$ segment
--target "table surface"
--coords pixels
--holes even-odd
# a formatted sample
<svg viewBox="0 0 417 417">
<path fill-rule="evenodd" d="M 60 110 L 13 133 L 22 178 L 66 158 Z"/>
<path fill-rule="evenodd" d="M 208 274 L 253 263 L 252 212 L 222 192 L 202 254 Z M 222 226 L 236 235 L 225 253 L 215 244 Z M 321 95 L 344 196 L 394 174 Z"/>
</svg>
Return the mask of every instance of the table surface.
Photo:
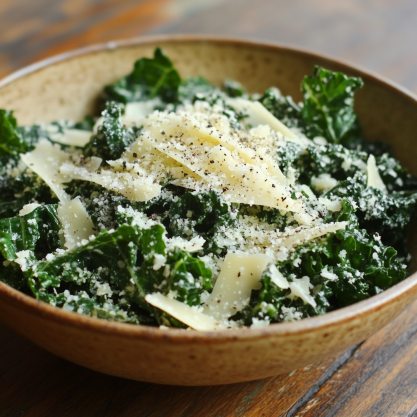
<svg viewBox="0 0 417 417">
<path fill-rule="evenodd" d="M 414 304 L 395 321 L 366 341 L 322 362 L 273 378 L 236 385 L 208 387 L 184 387 L 162 386 L 130 381 L 99 374 L 57 358 L 21 338 L 0 323 L 0 416 L 301 416 L 417 416 L 417 317 L 417 304 Z M 75 48 L 95 43 L 149 34 L 188 33 L 204 33 L 255 38 L 300 46 L 329 54 L 384 75 L 412 91 L 417 92 L 417 2 L 410 0 L 256 0 L 64 0 L 0 0 L 0 77 L 37 60 Z"/>
</svg>

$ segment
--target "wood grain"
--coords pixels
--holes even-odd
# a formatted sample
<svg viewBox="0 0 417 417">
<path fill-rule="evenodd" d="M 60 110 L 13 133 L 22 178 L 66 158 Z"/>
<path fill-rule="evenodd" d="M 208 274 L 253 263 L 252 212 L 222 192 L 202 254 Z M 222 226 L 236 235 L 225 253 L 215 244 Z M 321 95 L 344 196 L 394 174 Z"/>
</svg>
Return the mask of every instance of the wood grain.
<svg viewBox="0 0 417 417">
<path fill-rule="evenodd" d="M 338 356 L 287 375 L 251 383 L 212 387 L 181 387 L 159 386 L 124 380 L 96 373 L 64 361 L 27 342 L 0 324 L 0 416 L 290 416 L 417 416 L 417 303 L 394 322 L 365 342 Z M 146 34 L 165 33 L 207 33 L 252 37 L 302 46 L 333 55 L 378 72 L 417 92 L 417 3 L 412 0 L 347 0 L 340 2 L 325 0 L 256 0 L 222 1 L 202 0 L 197 3 L 190 0 L 1 0 L 0 5 L 0 77 L 36 60 L 85 45 Z"/>
<path fill-rule="evenodd" d="M 391 324 L 360 345 L 353 347 L 341 355 L 298 370 L 293 373 L 255 382 L 215 387 L 183 387 L 161 386 L 125 380 L 96 373 L 64 361 L 28 343 L 0 324 L 0 416 L 94 416 L 191 416 L 305 416 L 410 416 L 417 408 L 417 377 L 415 373 L 417 362 L 417 304 L 414 305 Z"/>
</svg>

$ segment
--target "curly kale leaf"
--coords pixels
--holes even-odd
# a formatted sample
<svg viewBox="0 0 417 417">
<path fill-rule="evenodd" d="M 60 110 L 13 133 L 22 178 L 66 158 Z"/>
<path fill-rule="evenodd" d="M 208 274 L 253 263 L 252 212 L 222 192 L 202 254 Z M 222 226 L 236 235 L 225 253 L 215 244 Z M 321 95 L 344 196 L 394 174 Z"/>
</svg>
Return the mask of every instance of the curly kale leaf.
<svg viewBox="0 0 417 417">
<path fill-rule="evenodd" d="M 304 184 L 310 185 L 312 177 L 316 177 L 322 174 L 328 174 L 339 181 L 352 177 L 357 171 L 365 168 L 368 156 L 365 152 L 355 151 L 351 151 L 339 144 L 331 144 L 327 145 L 309 145 L 305 151 L 300 153 L 300 157 L 295 161 L 295 165 L 300 174 L 299 181 Z"/>
<path fill-rule="evenodd" d="M 306 76 L 302 82 L 302 89 L 304 96 L 304 103 L 301 114 L 305 122 L 309 124 L 311 137 L 319 136 L 323 137 L 331 143 L 339 143 L 350 134 L 353 130 L 357 129 L 357 117 L 353 109 L 354 101 L 354 91 L 363 86 L 363 81 L 359 78 L 351 77 L 339 72 L 333 72 L 317 66 L 314 69 L 313 76 Z"/>
<path fill-rule="evenodd" d="M 141 229 L 136 226 L 122 225 L 114 231 L 102 230 L 95 239 L 71 252 L 62 254 L 56 253 L 48 259 L 37 260 L 32 258 L 28 268 L 24 273 L 27 278 L 30 289 L 36 298 L 69 310 L 116 320 L 145 323 L 155 320 L 160 324 L 182 327 L 183 325 L 167 314 L 149 305 L 145 300 L 146 294 L 157 292 L 165 294 L 172 292 L 178 300 L 194 305 L 200 305 L 200 295 L 202 291 L 211 290 L 211 271 L 198 259 L 185 252 L 177 250 L 167 252 L 163 237 L 165 230 L 163 226 L 157 224 L 149 229 Z M 162 257 L 165 266 L 156 266 Z"/>
<path fill-rule="evenodd" d="M 282 172 L 287 176 L 288 176 L 290 170 L 294 170 L 295 164 L 299 159 L 305 152 L 303 147 L 299 144 L 294 142 L 289 141 L 285 141 L 284 143 L 277 148 L 277 161 Z M 297 171 L 297 177 L 299 175 Z"/>
<path fill-rule="evenodd" d="M 224 231 L 235 224 L 238 213 L 236 208 L 232 205 L 227 204 L 219 194 L 212 191 L 207 193 L 197 193 L 187 192 L 176 201 L 172 203 L 167 215 L 168 224 L 166 229 L 174 236 L 180 236 L 186 238 L 191 237 L 196 234 L 202 236 L 206 241 L 203 249 L 205 254 L 214 252 L 219 254 L 225 251 L 222 245 L 219 245 L 218 240 Z"/>
<path fill-rule="evenodd" d="M 12 112 L 7 111 L 3 109 L 0 109 L 0 157 L 3 163 L 4 162 L 11 157 L 15 157 L 21 153 L 27 152 L 29 149 L 28 143 L 19 136 L 16 130 L 17 128 L 17 122 Z"/>
<path fill-rule="evenodd" d="M 216 89 L 214 86 L 204 78 L 199 76 L 187 78 L 180 83 L 178 90 L 178 101 L 182 103 L 183 102 L 194 102 L 199 95 L 204 95 L 209 93 Z"/>
<path fill-rule="evenodd" d="M 0 251 L 5 259 L 11 261 L 16 260 L 16 253 L 21 251 L 28 250 L 34 252 L 36 258 L 40 259 L 50 252 L 61 247 L 60 241 L 58 235 L 60 228 L 60 224 L 57 215 L 57 205 L 46 205 L 35 208 L 32 212 L 24 216 L 18 216 L 10 218 L 0 219 Z"/>
<path fill-rule="evenodd" d="M 113 84 L 106 86 L 104 92 L 105 99 L 125 103 L 147 100 L 156 97 L 160 97 L 163 101 L 171 103 L 177 101 L 178 93 L 178 89 L 181 82 L 180 76 L 169 58 L 165 56 L 160 48 L 156 48 L 154 54 L 154 58 L 142 58 L 135 62 L 133 71 Z"/>
<path fill-rule="evenodd" d="M 299 318 L 323 314 L 328 311 L 352 304 L 376 294 L 405 279 L 407 275 L 406 265 L 403 259 L 398 258 L 396 250 L 383 244 L 379 236 L 370 234 L 365 229 L 359 229 L 358 221 L 355 215 L 353 206 L 346 200 L 342 202 L 343 209 L 337 220 L 350 222 L 345 230 L 340 230 L 323 238 L 313 240 L 297 247 L 287 260 L 277 263 L 278 270 L 291 282 L 296 278 L 308 277 L 311 285 L 310 291 L 316 301 L 316 307 L 306 304 L 299 298 L 294 300 L 288 297 L 291 293 L 291 289 L 281 289 L 271 282 L 270 270 L 265 271 L 261 280 L 262 288 L 252 292 L 250 303 L 236 319 L 242 319 L 246 325 L 252 324 L 252 318 L 263 319 L 267 318 L 273 322 L 279 322 L 284 320 L 286 313 L 285 309 L 294 308 Z"/>
<path fill-rule="evenodd" d="M 6 218 L 16 216 L 23 206 L 30 203 L 41 201 L 47 204 L 53 204 L 57 203 L 57 199 L 51 191 L 50 187 L 45 184 L 40 178 L 26 171 L 17 176 L 5 175 L 0 179 L 0 218 Z"/>
<path fill-rule="evenodd" d="M 97 134 L 93 135 L 89 142 L 84 149 L 84 156 L 97 156 L 107 160 L 118 159 L 127 147 L 133 143 L 137 136 L 140 129 L 134 127 L 126 129 L 121 120 L 121 108 L 115 103 L 108 103 L 102 114 L 104 118 L 103 124 L 99 128 Z"/>
<path fill-rule="evenodd" d="M 349 195 L 349 200 L 355 202 L 357 206 L 356 212 L 359 222 L 360 227 L 366 229 L 370 234 L 377 233 L 382 236 L 384 243 L 391 245 L 402 251 L 405 240 L 406 228 L 415 211 L 416 207 L 417 193 L 393 192 L 388 194 L 380 190 L 367 186 L 367 178 L 365 174 L 358 173 L 353 177 L 349 178 L 341 182 L 335 187 L 327 192 L 325 196 L 331 198 L 335 196 L 341 198 L 345 198 Z"/>
<path fill-rule="evenodd" d="M 47 254 L 61 247 L 58 233 L 60 229 L 60 226 L 56 211 L 57 205 L 45 205 L 37 208 L 30 213 L 24 216 L 18 216 L 0 220 L 0 251 L 3 261 L 1 261 L 0 274 L 2 280 L 8 284 L 18 289 L 24 289 L 26 284 L 26 280 L 21 270 L 16 262 L 19 252 L 25 251 L 26 265 L 22 265 L 22 269 L 27 268 L 29 264 L 43 258 Z"/>
<path fill-rule="evenodd" d="M 263 95 L 258 101 L 270 112 L 287 126 L 299 128 L 304 132 L 306 129 L 306 124 L 301 113 L 301 107 L 295 103 L 290 96 L 283 96 L 277 88 L 273 87 L 266 90 Z"/>
<path fill-rule="evenodd" d="M 243 85 L 237 81 L 230 79 L 226 79 L 223 83 L 223 88 L 226 93 L 229 97 L 241 97 L 247 95 L 247 92 Z"/>
</svg>

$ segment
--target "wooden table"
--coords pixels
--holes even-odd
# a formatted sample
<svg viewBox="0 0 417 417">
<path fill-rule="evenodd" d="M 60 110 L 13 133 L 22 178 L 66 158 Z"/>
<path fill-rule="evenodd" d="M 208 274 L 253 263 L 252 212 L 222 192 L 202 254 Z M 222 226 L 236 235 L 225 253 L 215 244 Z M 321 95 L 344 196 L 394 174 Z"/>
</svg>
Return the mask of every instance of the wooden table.
<svg viewBox="0 0 417 417">
<path fill-rule="evenodd" d="M 125 380 L 96 373 L 64 361 L 40 349 L 16 335 L 0 324 L 0 416 L 281 416 L 417 416 L 417 304 L 414 304 L 394 322 L 366 341 L 337 356 L 285 375 L 249 383 L 212 387 L 181 387 L 161 386 Z M 306 47 L 335 56 L 380 73 L 417 93 L 417 3 L 412 0 L 279 0 L 64 0 L 0 0 L 0 76 L 47 56 L 94 43 L 147 34 L 176 33 L 207 33 L 258 38 Z"/>
</svg>

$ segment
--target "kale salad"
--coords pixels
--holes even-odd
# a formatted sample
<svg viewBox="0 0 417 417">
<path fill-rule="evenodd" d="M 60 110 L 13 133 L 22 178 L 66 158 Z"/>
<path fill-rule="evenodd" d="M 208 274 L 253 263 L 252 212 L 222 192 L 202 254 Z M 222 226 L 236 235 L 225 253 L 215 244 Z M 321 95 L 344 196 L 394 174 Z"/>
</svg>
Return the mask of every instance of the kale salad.
<svg viewBox="0 0 417 417">
<path fill-rule="evenodd" d="M 64 121 L 20 127 L 11 111 L 0 110 L 0 280 L 14 288 L 64 310 L 115 321 L 154 326 L 210 330 L 245 327 L 258 327 L 320 315 L 370 297 L 407 278 L 409 255 L 405 248 L 405 232 L 416 209 L 417 182 L 398 162 L 383 143 L 369 142 L 361 135 L 360 123 L 354 111 L 354 92 L 363 86 L 362 80 L 318 67 L 301 81 L 304 102 L 296 103 L 273 86 L 260 94 L 249 94 L 239 82 L 226 79 L 221 89 L 199 76 L 182 79 L 168 57 L 157 47 L 152 58 L 138 59 L 131 74 L 104 88 L 101 97 L 101 113 L 78 122 Z"/>
</svg>

